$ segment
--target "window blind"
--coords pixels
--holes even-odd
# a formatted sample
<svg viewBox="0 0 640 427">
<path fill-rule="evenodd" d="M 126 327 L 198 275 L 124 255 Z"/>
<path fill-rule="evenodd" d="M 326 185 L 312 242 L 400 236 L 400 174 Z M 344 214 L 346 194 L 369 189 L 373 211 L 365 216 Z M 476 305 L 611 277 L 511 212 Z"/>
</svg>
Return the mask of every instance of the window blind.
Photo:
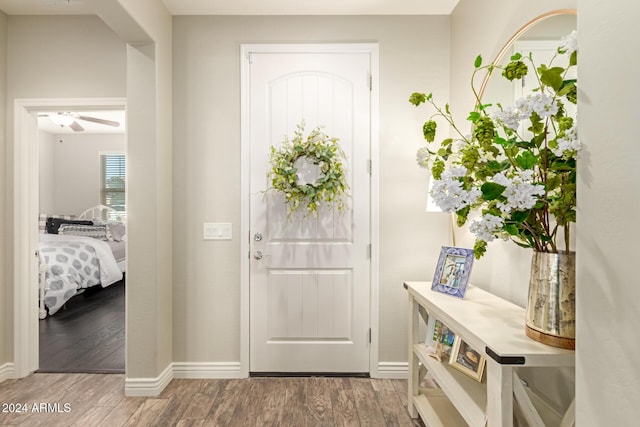
<svg viewBox="0 0 640 427">
<path fill-rule="evenodd" d="M 126 217 L 125 189 L 126 187 L 126 156 L 123 154 L 101 154 L 101 203 L 118 211 L 109 213 L 106 219 L 124 221 Z"/>
</svg>

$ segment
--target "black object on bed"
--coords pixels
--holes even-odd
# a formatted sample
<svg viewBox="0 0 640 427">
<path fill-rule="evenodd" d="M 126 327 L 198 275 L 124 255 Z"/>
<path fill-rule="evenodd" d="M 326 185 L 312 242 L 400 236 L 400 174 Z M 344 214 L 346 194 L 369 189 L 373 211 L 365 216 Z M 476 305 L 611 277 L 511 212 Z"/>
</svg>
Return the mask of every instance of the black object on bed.
<svg viewBox="0 0 640 427">
<path fill-rule="evenodd" d="M 58 234 L 58 229 L 62 224 L 83 225 L 93 225 L 93 221 L 89 220 L 76 220 L 48 217 L 46 223 L 46 232 L 49 234 Z"/>
</svg>

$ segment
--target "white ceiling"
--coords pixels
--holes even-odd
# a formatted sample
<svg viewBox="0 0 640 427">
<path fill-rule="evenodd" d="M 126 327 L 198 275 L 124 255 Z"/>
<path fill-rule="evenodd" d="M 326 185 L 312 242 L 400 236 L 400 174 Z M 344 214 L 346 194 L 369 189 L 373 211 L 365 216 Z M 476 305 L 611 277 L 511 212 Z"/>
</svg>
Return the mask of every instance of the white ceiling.
<svg viewBox="0 0 640 427">
<path fill-rule="evenodd" d="M 443 15 L 449 15 L 459 0 L 162 0 L 173 15 Z M 92 8 L 83 0 L 0 0 L 0 10 L 10 15 L 47 15 L 51 14 L 72 15 L 93 14 Z"/>
</svg>

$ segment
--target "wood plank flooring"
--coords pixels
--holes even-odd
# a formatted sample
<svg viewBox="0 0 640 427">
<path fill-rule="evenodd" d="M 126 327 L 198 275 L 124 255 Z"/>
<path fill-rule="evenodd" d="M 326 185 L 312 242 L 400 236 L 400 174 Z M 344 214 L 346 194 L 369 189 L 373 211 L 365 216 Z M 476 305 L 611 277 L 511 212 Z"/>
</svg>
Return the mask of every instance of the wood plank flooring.
<svg viewBox="0 0 640 427">
<path fill-rule="evenodd" d="M 87 289 L 83 294 L 74 297 L 68 301 L 64 308 L 53 315 L 39 321 L 39 350 L 40 362 L 38 372 L 61 373 L 125 373 L 125 287 L 124 280 L 105 288 L 97 287 Z"/>
<path fill-rule="evenodd" d="M 124 397 L 124 375 L 84 374 L 51 374 L 37 373 L 23 379 L 6 381 L 0 384 L 0 404 L 5 411 L 0 412 L 0 426 L 97 426 L 101 427 L 128 426 L 218 426 L 279 426 L 290 427 L 319 426 L 363 426 L 382 427 L 391 426 L 410 427 L 425 426 L 418 420 L 412 420 L 407 413 L 407 382 L 403 380 L 316 377 L 298 378 L 279 377 L 275 378 L 223 379 L 174 379 L 158 397 Z M 25 404 L 26 412 L 7 411 L 5 404 Z M 34 408 L 50 411 L 37 412 Z"/>
</svg>

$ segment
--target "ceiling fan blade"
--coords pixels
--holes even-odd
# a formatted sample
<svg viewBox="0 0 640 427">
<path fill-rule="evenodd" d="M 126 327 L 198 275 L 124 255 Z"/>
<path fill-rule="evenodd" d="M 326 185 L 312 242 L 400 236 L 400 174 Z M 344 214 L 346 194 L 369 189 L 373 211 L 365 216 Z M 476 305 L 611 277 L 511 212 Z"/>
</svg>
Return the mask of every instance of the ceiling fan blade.
<svg viewBox="0 0 640 427">
<path fill-rule="evenodd" d="M 80 131 L 84 131 L 84 129 L 77 121 L 73 121 L 69 126 L 72 130 L 76 132 Z"/>
<path fill-rule="evenodd" d="M 96 123 L 111 126 L 117 127 L 120 125 L 119 122 L 103 119 L 88 116 L 76 115 L 74 113 L 73 117 L 79 119 Z"/>
</svg>

